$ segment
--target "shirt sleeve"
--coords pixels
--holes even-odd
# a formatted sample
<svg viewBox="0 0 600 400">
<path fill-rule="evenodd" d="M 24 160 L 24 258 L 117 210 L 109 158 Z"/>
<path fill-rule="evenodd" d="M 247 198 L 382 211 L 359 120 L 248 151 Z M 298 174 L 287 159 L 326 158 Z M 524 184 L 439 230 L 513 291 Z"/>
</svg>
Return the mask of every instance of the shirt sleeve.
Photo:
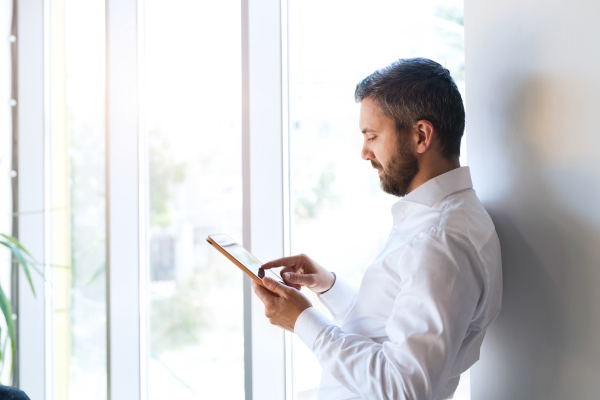
<svg viewBox="0 0 600 400">
<path fill-rule="evenodd" d="M 336 279 L 333 286 L 326 292 L 318 295 L 318 297 L 330 312 L 334 320 L 337 324 L 341 324 L 355 303 L 358 291 L 355 287 L 351 285 L 336 274 Z"/>
<path fill-rule="evenodd" d="M 398 275 L 390 278 L 398 281 L 400 289 L 395 299 L 392 311 L 387 321 L 386 330 L 389 340 L 379 344 L 367 337 L 346 332 L 312 308 L 305 310 L 298 320 L 304 328 L 296 332 L 311 349 L 324 369 L 350 390 L 359 396 L 370 399 L 434 399 L 451 377 L 450 371 L 483 293 L 485 279 L 480 258 L 472 244 L 462 236 L 443 232 L 435 231 L 417 236 L 394 261 L 398 269 Z"/>
</svg>

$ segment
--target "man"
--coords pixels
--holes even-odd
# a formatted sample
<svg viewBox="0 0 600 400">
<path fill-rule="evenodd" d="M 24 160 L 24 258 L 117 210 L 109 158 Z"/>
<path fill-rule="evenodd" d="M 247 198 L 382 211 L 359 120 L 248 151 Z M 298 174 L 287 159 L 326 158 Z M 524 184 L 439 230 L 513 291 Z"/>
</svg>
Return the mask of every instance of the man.
<svg viewBox="0 0 600 400">
<path fill-rule="evenodd" d="M 400 60 L 370 75 L 357 85 L 355 96 L 357 102 L 361 102 L 360 129 L 365 139 L 361 156 L 377 169 L 383 191 L 403 198 L 392 206 L 393 226 L 384 248 L 367 270 L 358 290 L 304 255 L 274 260 L 264 265 L 265 269 L 283 266 L 282 277 L 289 287 L 265 278 L 266 289 L 253 283 L 255 292 L 265 305 L 265 313 L 271 323 L 293 332 L 309 347 L 324 368 L 318 399 L 450 399 L 458 384 L 460 375 L 476 362 L 486 329 L 499 313 L 501 304 L 501 268 L 500 247 L 493 223 L 473 190 L 468 166 L 460 168 L 459 155 L 465 117 L 461 96 L 448 71 L 436 62 L 421 58 Z M 317 293 L 332 315 L 333 321 L 321 314 L 299 290 L 302 285 Z"/>
</svg>

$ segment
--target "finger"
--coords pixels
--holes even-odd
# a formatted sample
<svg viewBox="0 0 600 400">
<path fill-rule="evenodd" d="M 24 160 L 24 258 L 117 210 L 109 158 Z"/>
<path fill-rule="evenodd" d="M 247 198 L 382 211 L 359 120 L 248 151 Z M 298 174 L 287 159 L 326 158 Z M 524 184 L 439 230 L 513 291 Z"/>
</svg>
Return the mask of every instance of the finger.
<svg viewBox="0 0 600 400">
<path fill-rule="evenodd" d="M 289 273 L 286 273 L 285 268 L 281 271 L 280 270 L 280 275 L 285 284 L 298 290 L 301 290 L 301 285 L 299 284 L 295 284 L 288 279 Z"/>
<path fill-rule="evenodd" d="M 271 292 L 255 282 L 251 282 L 254 289 L 254 291 L 258 298 L 266 305 L 270 305 L 275 297 Z"/>
<path fill-rule="evenodd" d="M 280 275 L 287 272 L 299 273 L 303 273 L 304 270 L 302 264 L 296 264 L 298 265 L 287 267 L 285 267 L 280 270 Z"/>
<path fill-rule="evenodd" d="M 263 265 L 262 264 L 262 268 L 267 269 L 279 267 L 292 267 L 298 264 L 302 261 L 303 255 L 295 255 L 297 256 L 286 257 L 270 261 Z"/>
<path fill-rule="evenodd" d="M 268 277 L 264 277 L 266 278 L 263 278 L 263 283 L 268 290 L 281 296 L 287 299 L 288 297 L 288 291 L 292 289 Z"/>
<path fill-rule="evenodd" d="M 292 282 L 287 282 L 286 280 L 282 278 L 284 282 L 287 286 L 292 287 L 297 290 L 301 290 L 301 285 L 290 283 Z"/>
<path fill-rule="evenodd" d="M 291 282 L 284 277 L 288 275 L 289 274 L 285 274 L 289 272 L 294 273 L 298 273 L 302 274 L 303 272 L 303 268 L 299 266 L 297 267 L 286 267 L 279 271 L 279 273 L 282 278 L 282 279 L 286 285 L 293 287 L 298 290 L 302 289 L 300 284 L 295 284 Z"/>
<path fill-rule="evenodd" d="M 316 275 L 312 274 L 300 274 L 289 272 L 281 274 L 285 281 L 291 283 L 291 284 L 302 285 L 309 287 L 315 286 L 316 282 Z"/>
</svg>

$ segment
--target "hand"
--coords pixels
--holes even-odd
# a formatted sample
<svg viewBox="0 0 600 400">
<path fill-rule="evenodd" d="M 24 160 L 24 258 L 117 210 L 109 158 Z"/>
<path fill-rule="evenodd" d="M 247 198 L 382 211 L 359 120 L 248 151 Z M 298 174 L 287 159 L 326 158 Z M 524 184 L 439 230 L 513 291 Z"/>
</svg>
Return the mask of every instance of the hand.
<svg viewBox="0 0 600 400">
<path fill-rule="evenodd" d="M 254 291 L 259 298 L 265 305 L 265 315 L 269 320 L 271 324 L 278 326 L 286 330 L 293 332 L 296 321 L 300 314 L 307 308 L 312 307 L 312 303 L 301 293 L 297 289 L 286 286 L 272 279 L 266 277 L 262 280 L 267 289 L 261 286 L 253 280 L 252 284 Z"/>
<path fill-rule="evenodd" d="M 328 291 L 333 285 L 335 281 L 335 276 L 317 263 L 304 254 L 274 260 L 263 265 L 262 268 L 267 269 L 284 266 L 281 272 L 281 276 L 286 284 L 299 290 L 301 286 L 305 286 L 316 293 L 322 293 Z"/>
</svg>

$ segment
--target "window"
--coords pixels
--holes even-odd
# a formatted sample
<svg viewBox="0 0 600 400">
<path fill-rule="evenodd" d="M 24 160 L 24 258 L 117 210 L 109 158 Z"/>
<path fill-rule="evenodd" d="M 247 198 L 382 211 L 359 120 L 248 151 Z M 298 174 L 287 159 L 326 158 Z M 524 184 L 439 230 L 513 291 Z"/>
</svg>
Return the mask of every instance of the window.
<svg viewBox="0 0 600 400">
<path fill-rule="evenodd" d="M 420 55 L 438 60 L 449 68 L 462 91 L 464 87 L 462 4 L 459 0 L 332 2 L 286 0 L 201 2 L 190 0 L 95 0 L 81 4 L 74 0 L 55 0 L 19 10 L 22 23 L 20 77 L 26 90 L 19 101 L 22 120 L 23 163 L 30 169 L 19 173 L 23 199 L 42 199 L 39 188 L 46 185 L 46 209 L 22 206 L 22 211 L 46 211 L 43 216 L 28 217 L 22 239 L 46 265 L 48 284 L 38 277 L 38 298 L 25 297 L 20 314 L 24 389 L 37 398 L 77 399 L 241 398 L 303 400 L 315 398 L 321 369 L 305 346 L 268 324 L 243 275 L 204 241 L 208 234 L 226 232 L 264 261 L 302 251 L 356 284 L 384 241 L 389 227 L 389 207 L 396 200 L 380 191 L 377 176 L 359 156 L 362 138 L 357 128 L 359 106 L 353 102 L 354 85 L 368 74 L 398 58 Z M 352 248 L 352 252 L 331 252 L 322 245 L 326 240 L 336 248 Z M 32 101 L 45 95 L 47 115 Z M 46 36 L 35 34 L 42 20 Z M 264 365 L 270 365 L 269 375 L 261 372 Z M 37 62 L 43 52 L 47 63 Z M 456 399 L 469 398 L 457 391 Z M 125 322 L 128 329 L 114 330 Z"/>
<path fill-rule="evenodd" d="M 231 0 L 214 2 L 145 0 L 145 97 L 145 133 L 147 141 L 149 215 L 148 226 L 150 277 L 148 289 L 149 312 L 148 399 L 194 399 L 205 398 L 242 399 L 244 395 L 244 351 L 242 274 L 223 257 L 207 246 L 206 235 L 225 232 L 242 242 L 241 94 L 241 55 L 240 2 Z"/>
<path fill-rule="evenodd" d="M 98 400 L 107 399 L 106 295 L 105 162 L 105 35 L 104 0 L 96 0 L 84 3 L 73 0 L 52 2 L 51 27 L 50 90 L 52 139 L 50 144 L 52 180 L 51 203 L 51 227 L 52 259 L 51 275 L 52 289 L 52 328 L 51 332 L 53 393 L 56 399 L 83 398 Z"/>
</svg>

